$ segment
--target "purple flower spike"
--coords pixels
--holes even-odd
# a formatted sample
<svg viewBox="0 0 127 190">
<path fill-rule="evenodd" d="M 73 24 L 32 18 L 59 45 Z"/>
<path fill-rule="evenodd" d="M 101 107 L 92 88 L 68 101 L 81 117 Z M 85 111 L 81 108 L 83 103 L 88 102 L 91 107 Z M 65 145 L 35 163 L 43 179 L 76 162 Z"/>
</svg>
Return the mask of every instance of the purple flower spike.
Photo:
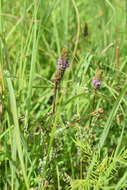
<svg viewBox="0 0 127 190">
<path fill-rule="evenodd" d="M 60 70 L 64 70 L 69 66 L 68 61 L 66 58 L 62 58 L 62 57 L 58 59 L 57 69 L 58 68 Z"/>
<path fill-rule="evenodd" d="M 69 66 L 68 61 L 67 49 L 65 48 L 64 47 L 61 53 L 61 56 L 59 58 L 57 62 L 57 66 L 55 78 L 55 81 L 60 82 L 64 74 L 64 72 L 65 72 L 67 67 Z"/>
<path fill-rule="evenodd" d="M 95 89 L 99 88 L 101 85 L 101 81 L 94 78 L 92 81 L 93 85 Z"/>
</svg>

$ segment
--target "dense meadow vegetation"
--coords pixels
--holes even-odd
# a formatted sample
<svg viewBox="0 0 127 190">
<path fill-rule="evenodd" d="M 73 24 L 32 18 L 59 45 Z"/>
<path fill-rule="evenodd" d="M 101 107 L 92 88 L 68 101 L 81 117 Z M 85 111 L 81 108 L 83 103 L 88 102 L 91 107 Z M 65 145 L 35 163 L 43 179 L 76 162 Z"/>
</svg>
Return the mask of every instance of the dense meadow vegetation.
<svg viewBox="0 0 127 190">
<path fill-rule="evenodd" d="M 0 190 L 127 190 L 127 79 L 127 0 L 9 0 L 0 0 Z"/>
</svg>

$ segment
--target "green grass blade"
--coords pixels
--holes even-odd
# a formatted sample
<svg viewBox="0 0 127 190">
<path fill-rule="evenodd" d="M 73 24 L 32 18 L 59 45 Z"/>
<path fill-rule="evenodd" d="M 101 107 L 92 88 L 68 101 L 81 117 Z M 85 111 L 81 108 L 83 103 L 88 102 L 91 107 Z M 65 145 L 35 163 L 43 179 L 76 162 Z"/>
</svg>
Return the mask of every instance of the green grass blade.
<svg viewBox="0 0 127 190">
<path fill-rule="evenodd" d="M 109 132 L 111 126 L 114 118 L 117 112 L 121 102 L 126 92 L 127 88 L 127 83 L 125 83 L 121 92 L 112 109 L 109 116 L 107 121 L 104 127 L 104 129 L 100 139 L 99 146 L 100 150 L 102 148 L 105 142 Z"/>
<path fill-rule="evenodd" d="M 16 146 L 18 153 L 19 158 L 21 166 L 24 179 L 27 189 L 29 189 L 29 185 L 27 176 L 26 171 L 24 160 L 23 155 L 23 153 L 21 139 L 19 125 L 18 120 L 17 109 L 15 96 L 13 87 L 12 82 L 10 78 L 5 79 L 7 80 L 8 92 L 9 92 L 10 106 L 11 111 L 12 115 L 15 128 L 14 127 L 15 132 L 15 136 Z"/>
<path fill-rule="evenodd" d="M 115 190 L 121 190 L 122 186 L 122 185 L 126 184 L 127 176 L 127 171 L 126 171 L 117 184 L 115 188 Z"/>
</svg>

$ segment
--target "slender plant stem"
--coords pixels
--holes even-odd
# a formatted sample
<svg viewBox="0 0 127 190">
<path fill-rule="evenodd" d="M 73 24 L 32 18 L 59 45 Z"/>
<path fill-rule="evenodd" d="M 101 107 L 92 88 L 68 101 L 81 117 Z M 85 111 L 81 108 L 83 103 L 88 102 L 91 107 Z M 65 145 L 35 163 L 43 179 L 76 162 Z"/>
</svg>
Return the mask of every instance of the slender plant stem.
<svg viewBox="0 0 127 190">
<path fill-rule="evenodd" d="M 56 110 L 56 100 L 58 88 L 58 81 L 55 82 L 54 93 L 54 97 L 52 98 L 54 98 L 53 102 L 52 113 L 54 114 Z"/>
</svg>

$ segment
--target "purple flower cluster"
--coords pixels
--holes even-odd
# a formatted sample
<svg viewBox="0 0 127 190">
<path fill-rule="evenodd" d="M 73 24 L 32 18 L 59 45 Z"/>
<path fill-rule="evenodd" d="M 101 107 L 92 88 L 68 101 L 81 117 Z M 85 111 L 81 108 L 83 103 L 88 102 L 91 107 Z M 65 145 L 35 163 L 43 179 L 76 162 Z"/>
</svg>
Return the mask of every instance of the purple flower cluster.
<svg viewBox="0 0 127 190">
<path fill-rule="evenodd" d="M 95 89 L 99 88 L 101 85 L 101 81 L 95 78 L 93 78 L 92 82 Z"/>
<path fill-rule="evenodd" d="M 68 62 L 69 61 L 65 58 L 60 57 L 58 60 L 57 68 L 60 70 L 64 70 L 69 66 Z"/>
<path fill-rule="evenodd" d="M 57 63 L 57 67 L 55 76 L 55 80 L 58 84 L 60 82 L 63 77 L 64 73 L 66 69 L 69 65 L 68 62 L 67 49 L 65 48 L 64 47 L 61 53 L 61 56 L 59 58 Z"/>
</svg>

